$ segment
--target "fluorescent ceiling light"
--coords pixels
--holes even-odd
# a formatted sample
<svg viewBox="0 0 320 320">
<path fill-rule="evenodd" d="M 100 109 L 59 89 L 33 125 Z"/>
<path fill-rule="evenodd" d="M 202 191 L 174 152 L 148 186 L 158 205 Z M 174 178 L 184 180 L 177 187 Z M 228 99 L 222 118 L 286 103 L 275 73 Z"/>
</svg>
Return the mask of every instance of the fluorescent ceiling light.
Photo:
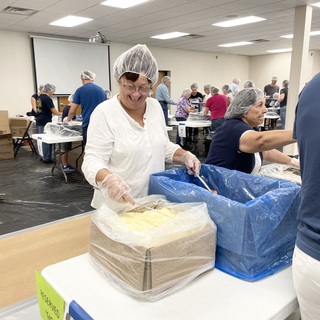
<svg viewBox="0 0 320 320">
<path fill-rule="evenodd" d="M 293 34 L 290 34 L 281 36 L 283 38 L 292 39 L 293 38 Z"/>
<path fill-rule="evenodd" d="M 51 25 L 67 27 L 72 27 L 83 24 L 92 20 L 91 18 L 87 18 L 75 16 L 70 15 L 63 18 L 55 21 L 49 24 Z"/>
<path fill-rule="evenodd" d="M 211 25 L 222 27 L 230 27 L 237 26 L 241 25 L 248 24 L 261 21 L 266 20 L 266 19 L 259 17 L 253 16 L 249 16 L 247 17 L 235 19 L 213 24 Z"/>
<path fill-rule="evenodd" d="M 269 50 L 265 52 L 272 53 L 279 53 L 288 52 L 292 51 L 292 48 L 288 48 L 284 49 L 281 49 Z"/>
<path fill-rule="evenodd" d="M 241 41 L 243 42 L 238 42 L 225 44 L 217 45 L 220 47 L 230 47 L 241 46 L 253 44 L 253 42 L 249 42 Z"/>
<path fill-rule="evenodd" d="M 173 32 L 169 33 L 153 36 L 151 38 L 164 40 L 176 38 L 186 36 L 190 34 L 188 33 L 176 32 Z"/>
<path fill-rule="evenodd" d="M 313 36 L 320 35 L 320 31 L 312 31 L 308 34 L 311 36 Z M 290 35 L 284 35 L 280 37 L 291 39 L 293 38 L 293 34 L 288 34 Z"/>
<path fill-rule="evenodd" d="M 108 0 L 103 2 L 102 1 L 101 5 L 109 6 L 113 7 L 120 8 L 124 9 L 132 7 L 146 2 L 153 1 L 151 0 Z"/>
<path fill-rule="evenodd" d="M 320 7 L 320 2 L 312 4 L 311 5 L 313 6 Z"/>
</svg>

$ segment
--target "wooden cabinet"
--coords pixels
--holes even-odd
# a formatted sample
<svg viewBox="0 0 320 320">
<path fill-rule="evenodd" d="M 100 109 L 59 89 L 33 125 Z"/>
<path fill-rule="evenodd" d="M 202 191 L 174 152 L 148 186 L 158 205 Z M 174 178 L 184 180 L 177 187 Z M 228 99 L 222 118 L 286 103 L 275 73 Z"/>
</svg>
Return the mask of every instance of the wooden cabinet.
<svg viewBox="0 0 320 320">
<path fill-rule="evenodd" d="M 64 112 L 63 111 L 65 107 L 65 106 L 69 104 L 68 97 L 70 96 L 59 96 L 57 97 L 58 105 L 58 109 L 60 112 Z M 77 109 L 76 115 L 81 115 L 82 113 L 81 107 L 80 105 Z"/>
</svg>

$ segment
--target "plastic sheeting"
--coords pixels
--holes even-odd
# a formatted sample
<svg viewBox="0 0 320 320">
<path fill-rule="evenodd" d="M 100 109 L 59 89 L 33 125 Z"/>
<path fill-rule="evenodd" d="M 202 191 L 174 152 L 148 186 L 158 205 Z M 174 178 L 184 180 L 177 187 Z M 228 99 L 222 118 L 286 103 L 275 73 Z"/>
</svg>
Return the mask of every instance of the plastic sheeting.
<svg viewBox="0 0 320 320">
<path fill-rule="evenodd" d="M 61 123 L 59 122 L 57 123 L 50 122 L 45 125 L 44 131 L 48 134 L 51 134 L 60 136 L 64 137 L 77 136 L 81 136 L 82 134 L 82 125 L 77 122 Z"/>
<path fill-rule="evenodd" d="M 288 166 L 274 163 L 262 166 L 260 170 L 256 175 L 285 180 L 293 182 L 299 185 L 301 185 L 302 180 L 301 182 L 300 170 Z"/>
<path fill-rule="evenodd" d="M 185 204 L 168 202 L 163 196 L 151 196 L 139 199 L 139 205 L 125 209 L 117 210 L 105 204 L 92 215 L 92 222 L 89 253 L 93 263 L 104 276 L 117 288 L 140 299 L 151 301 L 157 300 L 181 288 L 205 271 L 210 270 L 214 267 L 216 243 L 216 226 L 209 217 L 206 203 L 191 203 Z M 162 209 L 170 210 L 176 214 L 165 219 L 160 218 L 164 222 L 153 228 L 136 229 L 127 224 L 121 217 L 129 212 L 135 213 L 139 221 L 139 212 L 151 211 L 145 206 L 152 207 L 152 219 L 156 219 L 156 214 L 161 215 L 166 213 Z"/>
<path fill-rule="evenodd" d="M 92 210 L 91 203 L 93 192 L 92 186 L 85 181 L 82 174 L 78 171 L 69 175 L 67 185 L 64 181 L 63 172 L 57 171 L 52 177 L 51 172 L 52 165 L 41 162 L 34 152 L 27 151 L 22 147 L 15 159 L 5 160 L 0 160 L 0 170 L 1 174 L 0 185 L 0 235 L 4 235 L 24 229 L 70 217 L 79 214 L 83 214 Z"/>
<path fill-rule="evenodd" d="M 300 200 L 299 193 L 300 187 L 293 183 L 274 179 L 256 176 L 211 165 L 202 165 L 200 174 L 211 188 L 217 190 L 218 194 L 207 191 L 202 185 L 199 179 L 188 174 L 185 168 L 181 169 L 173 169 L 150 175 L 149 194 L 163 194 L 169 201 L 178 202 L 194 202 L 198 201 L 207 203 L 210 216 L 217 226 L 217 244 L 216 267 L 223 271 L 236 277 L 250 281 L 258 280 L 273 273 L 291 263 L 297 228 L 296 214 Z"/>
</svg>

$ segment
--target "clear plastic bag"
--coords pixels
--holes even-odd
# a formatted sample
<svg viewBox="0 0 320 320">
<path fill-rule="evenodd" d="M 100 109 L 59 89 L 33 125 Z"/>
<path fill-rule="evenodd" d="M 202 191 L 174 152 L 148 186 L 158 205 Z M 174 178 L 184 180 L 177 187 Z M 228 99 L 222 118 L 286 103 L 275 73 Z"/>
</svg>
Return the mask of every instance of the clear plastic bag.
<svg viewBox="0 0 320 320">
<path fill-rule="evenodd" d="M 140 204 L 132 208 L 127 207 L 111 208 L 105 204 L 93 214 L 91 227 L 90 248 L 89 252 L 93 265 L 117 288 L 137 298 L 150 301 L 155 301 L 181 288 L 202 273 L 213 268 L 215 261 L 216 235 L 216 226 L 210 218 L 205 203 L 196 203 L 180 204 L 168 202 L 163 196 L 156 195 L 139 199 Z M 147 210 L 146 206 L 154 208 L 155 212 L 164 208 L 172 210 L 175 214 L 157 227 L 134 230 L 122 221 L 121 215 L 128 212 L 136 213 Z M 160 216 L 163 211 L 159 211 Z"/>
<path fill-rule="evenodd" d="M 56 123 L 50 122 L 45 125 L 44 131 L 48 134 L 51 134 L 65 137 L 76 136 L 81 136 L 82 134 L 82 125 L 77 122 L 62 123 L 58 122 Z"/>
<path fill-rule="evenodd" d="M 259 176 L 263 176 L 271 178 L 280 179 L 290 181 L 299 185 L 301 185 L 301 181 L 300 170 L 293 168 L 289 166 L 278 164 L 272 163 L 274 164 L 270 164 L 262 166 L 260 170 L 256 175 Z"/>
</svg>

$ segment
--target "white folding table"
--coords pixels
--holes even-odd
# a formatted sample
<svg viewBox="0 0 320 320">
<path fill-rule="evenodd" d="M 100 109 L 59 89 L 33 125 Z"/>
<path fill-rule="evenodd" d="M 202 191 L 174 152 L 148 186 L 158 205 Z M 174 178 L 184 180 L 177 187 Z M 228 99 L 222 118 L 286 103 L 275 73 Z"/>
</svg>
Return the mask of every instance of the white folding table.
<svg viewBox="0 0 320 320">
<path fill-rule="evenodd" d="M 41 141 L 48 144 L 53 144 L 54 163 L 51 171 L 52 175 L 57 164 L 58 163 L 61 170 L 64 176 L 66 183 L 68 183 L 68 179 L 66 174 L 63 169 L 63 166 L 61 162 L 61 155 L 63 155 L 63 152 L 61 151 L 62 145 L 63 143 L 70 142 L 82 142 L 83 140 L 83 136 L 79 135 L 80 136 L 74 136 L 66 137 L 50 134 L 33 134 L 32 137 L 33 139 Z M 76 168 L 78 165 L 78 161 L 79 159 L 82 155 L 84 151 L 84 147 L 82 143 L 81 145 L 82 150 L 80 154 L 76 160 Z M 75 149 L 74 147 L 72 150 Z"/>
<path fill-rule="evenodd" d="M 179 290 L 155 302 L 141 301 L 120 291 L 112 286 L 97 270 L 91 263 L 89 254 L 84 254 L 68 260 L 49 266 L 42 270 L 42 275 L 45 279 L 61 296 L 65 300 L 67 310 L 71 301 L 75 301 L 88 314 L 95 320 L 103 320 L 107 319 L 118 320 L 203 320 L 280 320 L 285 319 L 297 310 L 298 304 L 292 282 L 291 267 L 285 269 L 264 279 L 254 282 L 249 282 L 235 278 L 216 269 L 211 270 L 203 274 Z"/>
<path fill-rule="evenodd" d="M 211 127 L 211 121 L 209 120 L 194 120 L 178 121 L 171 119 L 170 118 L 169 125 L 173 126 L 177 126 L 178 133 L 179 131 L 179 126 L 183 126 L 186 128 L 196 128 L 200 129 L 209 128 Z M 191 138 L 191 151 L 197 156 L 199 156 L 199 151 L 197 145 L 198 141 Z"/>
</svg>

